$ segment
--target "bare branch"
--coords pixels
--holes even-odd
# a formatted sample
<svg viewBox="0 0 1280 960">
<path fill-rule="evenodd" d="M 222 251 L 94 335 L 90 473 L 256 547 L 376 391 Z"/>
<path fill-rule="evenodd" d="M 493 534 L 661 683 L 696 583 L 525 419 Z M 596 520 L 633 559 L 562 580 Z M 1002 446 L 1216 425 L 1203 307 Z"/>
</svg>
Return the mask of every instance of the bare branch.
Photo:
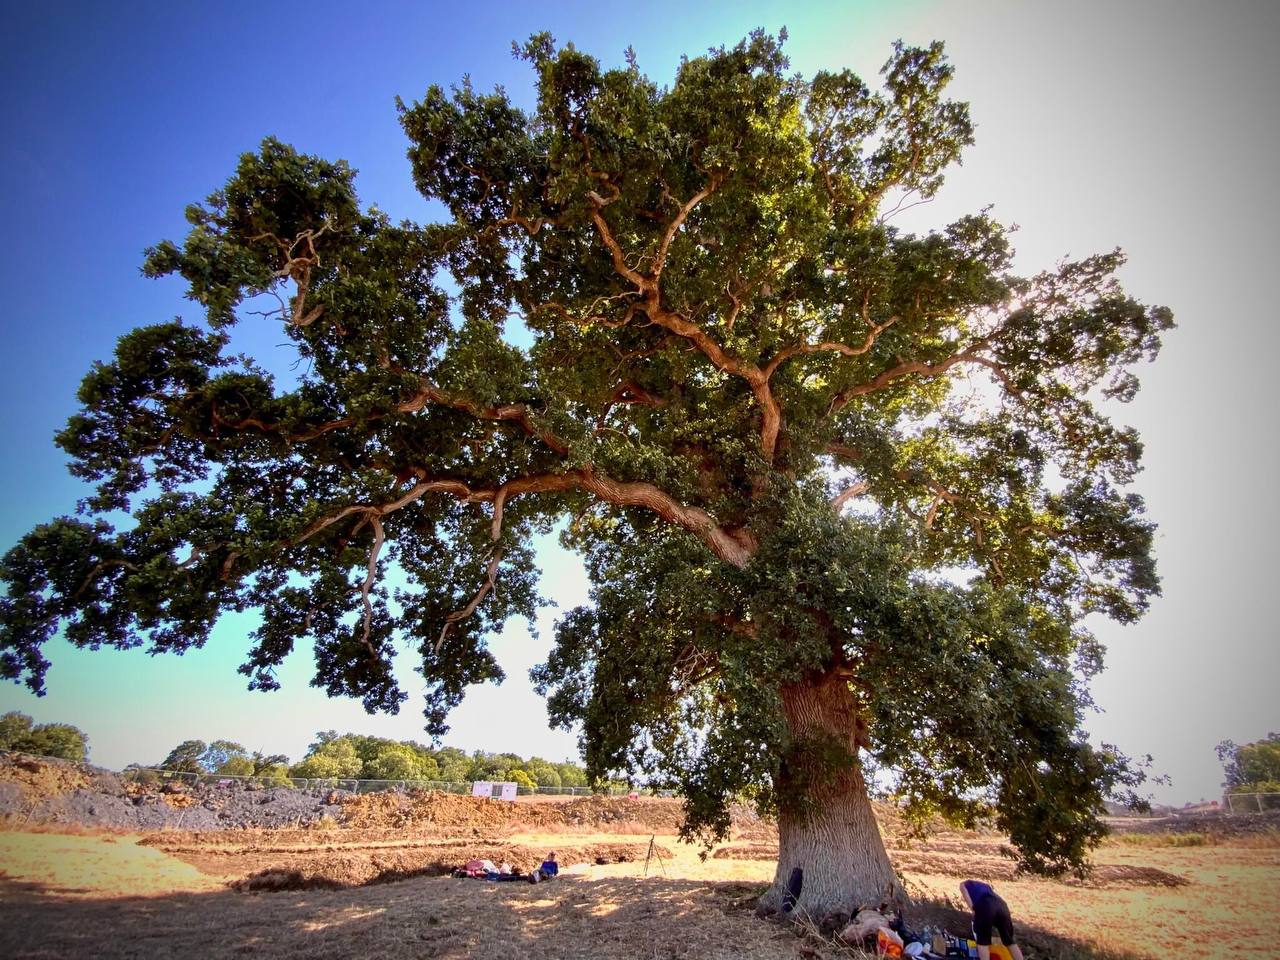
<svg viewBox="0 0 1280 960">
<path fill-rule="evenodd" d="M 496 542 L 500 539 L 502 527 L 504 505 L 507 494 L 507 487 L 504 485 L 498 489 L 494 497 L 493 508 L 493 517 L 491 527 L 491 539 Z"/>
<path fill-rule="evenodd" d="M 592 221 L 611 256 L 614 268 L 617 273 L 634 284 L 640 292 L 654 289 L 654 282 L 628 265 L 623 252 L 601 212 L 612 200 L 606 200 L 593 190 L 588 195 L 594 207 L 591 214 Z"/>
<path fill-rule="evenodd" d="M 448 395 L 423 379 L 417 393 L 409 399 L 397 405 L 395 409 L 397 413 L 412 413 L 432 404 L 453 408 L 467 413 L 478 419 L 500 422 L 512 422 L 518 424 L 529 435 L 539 439 L 557 454 L 566 455 L 569 451 L 569 445 L 549 430 L 537 427 L 532 421 L 528 408 L 523 404 L 508 404 L 484 408 L 470 399 Z"/>
<path fill-rule="evenodd" d="M 652 323 L 690 341 L 722 372 L 745 378 L 762 410 L 760 444 L 762 457 L 769 463 L 773 461 L 782 424 L 782 412 L 768 385 L 768 380 L 759 367 L 731 355 L 701 327 L 663 305 L 658 278 L 669 244 L 690 211 L 714 189 L 715 181 L 686 203 L 668 229 L 660 248 L 655 273 L 646 275 L 628 265 L 623 251 L 602 213 L 603 209 L 617 197 L 606 199 L 594 191 L 587 193 L 594 207 L 591 216 L 602 241 L 608 250 L 616 273 L 636 286 L 636 291 L 644 296 L 641 307 Z"/>
<path fill-rule="evenodd" d="M 368 517 L 380 518 L 413 502 L 429 492 L 447 492 L 466 499 L 471 492 L 464 482 L 456 480 L 445 480 L 429 481 L 420 478 L 411 489 L 395 500 L 382 504 L 360 504 L 348 506 L 315 521 L 286 543 L 287 546 L 297 546 L 346 517 L 359 514 Z"/>
<path fill-rule="evenodd" d="M 982 338 L 963 350 L 935 363 L 927 363 L 923 361 L 906 361 L 884 370 L 872 380 L 852 386 L 841 392 L 832 400 L 827 415 L 837 412 L 855 398 L 886 388 L 906 376 L 917 374 L 923 378 L 931 378 L 941 375 L 960 363 L 976 363 L 990 368 L 995 363 L 988 358 L 979 356 L 977 352 L 988 346 L 988 338 Z"/>
<path fill-rule="evenodd" d="M 836 513 L 839 513 L 842 508 L 848 501 L 865 493 L 869 488 L 869 484 L 865 481 L 858 481 L 846 487 L 831 500 L 831 506 Z"/>
<path fill-rule="evenodd" d="M 176 569 L 180 571 L 184 571 L 190 568 L 205 552 L 204 548 L 197 546 L 193 546 L 190 554 L 187 559 L 177 565 Z"/>
<path fill-rule="evenodd" d="M 655 282 L 659 279 L 664 268 L 670 245 L 691 212 L 697 205 L 713 193 L 720 183 L 720 177 L 713 176 L 706 187 L 697 193 L 686 203 L 680 209 L 677 215 L 667 227 L 659 247 L 652 271 L 652 275 Z"/>
<path fill-rule="evenodd" d="M 220 573 L 220 577 L 224 582 L 230 579 L 231 573 L 235 563 L 242 555 L 240 551 L 231 551 L 224 560 Z"/>
<path fill-rule="evenodd" d="M 487 566 L 485 581 L 466 606 L 448 615 L 433 649 L 433 653 L 438 654 L 441 646 L 451 630 L 453 625 L 471 616 L 483 600 L 495 587 L 495 581 L 497 570 L 502 558 L 502 550 L 495 550 Z"/>
<path fill-rule="evenodd" d="M 927 530 L 932 530 L 938 509 L 942 503 L 946 502 L 948 499 L 941 494 L 936 494 L 928 510 L 924 521 L 924 525 Z"/>
<path fill-rule="evenodd" d="M 691 342 L 722 372 L 744 378 L 761 409 L 760 448 L 765 462 L 772 463 L 782 423 L 782 411 L 770 389 L 767 378 L 760 368 L 730 354 L 698 325 L 689 321 L 682 316 L 662 306 L 657 291 L 652 291 L 642 308 L 654 323 Z"/>
<path fill-rule="evenodd" d="M 836 442 L 830 442 L 824 448 L 824 452 L 829 453 L 835 456 L 854 462 L 861 460 L 862 456 L 861 452 L 856 448 L 849 445 Z"/>
<path fill-rule="evenodd" d="M 535 305 L 530 312 L 535 313 L 540 310 L 549 310 L 570 322 L 583 326 L 598 324 L 610 328 L 622 327 L 629 323 L 639 308 L 638 303 L 633 299 L 623 316 L 617 319 L 609 318 L 595 313 L 601 304 L 625 298 L 635 298 L 638 294 L 634 291 L 626 291 L 620 294 L 596 297 L 587 309 L 585 315 L 575 316 L 563 304 L 553 301 L 548 301 Z"/>
<path fill-rule="evenodd" d="M 515 478 L 495 488 L 473 488 L 461 480 L 449 478 L 433 479 L 419 477 L 411 488 L 397 499 L 381 504 L 358 504 L 347 506 L 314 521 L 284 545 L 294 546 L 302 543 L 346 517 L 357 515 L 381 518 L 433 492 L 443 492 L 468 502 L 495 502 L 501 494 L 503 505 L 512 496 L 528 493 L 585 492 L 616 506 L 645 508 L 698 536 L 721 560 L 743 568 L 755 552 L 755 543 L 749 532 L 722 527 L 710 514 L 698 507 L 684 504 L 652 483 L 635 481 L 620 482 L 587 467 L 559 473 L 536 474 Z"/>
<path fill-rule="evenodd" d="M 73 601 L 77 600 L 103 570 L 112 567 L 120 567 L 136 573 L 139 569 L 134 563 L 120 559 L 99 561 L 86 576 L 77 590 L 71 597 Z"/>
<path fill-rule="evenodd" d="M 870 351 L 881 333 L 900 319 L 895 315 L 883 323 L 872 327 L 861 345 L 856 348 L 842 342 L 828 341 L 795 344 L 782 349 L 771 359 L 764 369 L 764 378 L 768 380 L 783 362 L 793 356 L 827 351 L 835 352 L 848 357 L 860 356 Z"/>
<path fill-rule="evenodd" d="M 378 557 L 384 542 L 384 530 L 380 517 L 375 515 L 368 519 L 374 531 L 374 539 L 370 552 L 368 564 L 367 575 L 361 592 L 364 609 L 362 639 L 370 654 L 374 659 L 378 659 L 377 653 L 370 641 L 372 613 L 372 605 L 370 599 L 370 593 L 376 579 Z"/>
</svg>

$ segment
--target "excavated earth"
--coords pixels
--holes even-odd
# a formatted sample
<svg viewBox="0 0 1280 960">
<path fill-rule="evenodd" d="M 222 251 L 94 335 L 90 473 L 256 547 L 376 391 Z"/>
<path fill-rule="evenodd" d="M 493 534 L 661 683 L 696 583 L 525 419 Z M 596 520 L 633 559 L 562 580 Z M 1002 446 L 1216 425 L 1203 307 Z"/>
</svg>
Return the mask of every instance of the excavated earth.
<svg viewBox="0 0 1280 960">
<path fill-rule="evenodd" d="M 333 791 L 308 792 L 285 787 L 266 788 L 231 780 L 195 787 L 174 783 L 149 785 L 124 779 L 121 775 L 91 766 L 13 753 L 0 753 L 0 818 L 10 824 L 69 824 L 122 832 L 161 830 L 203 830 L 290 827 L 316 823 L 326 816 L 334 817 L 344 794 Z"/>
<path fill-rule="evenodd" d="M 510 802 L 426 791 L 353 794 L 345 791 L 262 788 L 230 781 L 197 786 L 140 784 L 103 769 L 18 754 L 0 754 L 0 820 L 7 829 L 78 829 L 143 835 L 142 842 L 246 891 L 353 886 L 448 872 L 473 857 L 503 862 L 527 872 L 541 862 L 553 837 L 560 864 L 599 864 L 646 860 L 651 837 L 673 838 L 679 831 L 683 812 L 678 799 L 588 796 L 555 802 Z M 1018 873 L 1001 840 L 989 833 L 944 831 L 923 842 L 912 840 L 892 807 L 877 805 L 877 815 L 896 866 L 904 871 L 994 881 L 1012 880 Z M 744 807 L 734 808 L 730 838 L 711 854 L 718 860 L 777 860 L 777 826 Z M 1180 886 L 1185 879 L 1151 867 L 1101 863 L 1087 877 L 1067 882 L 1089 887 Z M 670 858 L 670 848 L 655 844 L 657 853 Z"/>
<path fill-rule="evenodd" d="M 506 863 L 527 875 L 543 861 L 549 848 L 501 839 L 421 841 L 372 841 L 362 835 L 319 846 L 314 836 L 292 845 L 268 836 L 256 837 L 223 833 L 222 842 L 209 844 L 182 834 L 157 834 L 143 838 L 142 843 L 183 861 L 210 875 L 237 877 L 230 885 L 243 891 L 318 888 L 338 888 L 393 881 L 427 875 L 446 875 L 471 858 L 488 859 L 497 864 Z M 563 865 L 621 863 L 642 861 L 650 854 L 648 842 L 580 842 L 556 843 L 557 860 Z M 671 849 L 655 843 L 653 854 L 671 858 Z"/>
<path fill-rule="evenodd" d="M 1 754 L 0 759 L 0 823 L 9 830 L 57 829 L 143 835 L 140 843 L 177 858 L 244 891 L 347 887 L 446 873 L 473 858 L 505 862 L 527 874 L 549 854 L 551 837 L 561 865 L 620 863 L 673 855 L 669 847 L 649 841 L 654 835 L 675 836 L 682 820 L 680 803 L 669 799 L 591 796 L 556 802 L 510 802 L 426 791 L 355 794 L 346 791 L 263 788 L 230 780 L 193 786 L 170 782 L 161 785 L 136 782 L 99 768 L 18 754 Z M 735 810 L 734 837 L 776 839 L 776 828 L 745 808 Z"/>
<path fill-rule="evenodd" d="M 384 792 L 358 795 L 345 791 L 263 787 L 231 780 L 191 786 L 171 781 L 163 785 L 127 781 L 120 775 L 97 767 L 0 751 L 0 819 L 10 825 L 67 824 L 118 832 L 252 830 L 339 826 L 361 830 L 385 830 L 401 836 L 406 829 L 429 832 L 436 836 L 481 835 L 531 831 L 676 835 L 683 817 L 679 801 L 649 797 L 583 797 L 561 802 L 512 803 L 430 791 Z M 733 809 L 734 839 L 776 839 L 776 829 L 743 806 Z"/>
</svg>

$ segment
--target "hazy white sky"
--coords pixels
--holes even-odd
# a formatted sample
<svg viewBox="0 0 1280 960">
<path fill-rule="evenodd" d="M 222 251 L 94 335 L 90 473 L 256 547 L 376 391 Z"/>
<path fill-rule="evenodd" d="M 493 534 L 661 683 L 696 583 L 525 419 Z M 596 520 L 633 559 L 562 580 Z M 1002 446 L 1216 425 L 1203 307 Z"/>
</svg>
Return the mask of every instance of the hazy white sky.
<svg viewBox="0 0 1280 960">
<path fill-rule="evenodd" d="M 390 99 L 471 74 L 481 89 L 500 81 L 527 102 L 528 74 L 506 58 L 509 40 L 544 27 L 611 62 L 631 43 L 651 77 L 669 79 L 679 54 L 737 40 L 754 26 L 790 28 L 793 66 L 803 72 L 849 65 L 871 81 L 897 36 L 915 44 L 943 38 L 957 70 L 953 95 L 971 101 L 978 141 L 937 201 L 898 220 L 926 227 L 993 203 L 996 217 L 1022 227 L 1015 237 L 1025 273 L 1119 245 L 1131 256 L 1122 278 L 1138 299 L 1172 306 L 1178 323 L 1157 363 L 1143 372 L 1143 391 L 1116 416 L 1139 427 L 1146 443 L 1146 468 L 1137 485 L 1160 529 L 1156 545 L 1165 594 L 1137 626 L 1096 625 L 1109 648 L 1108 670 L 1092 684 L 1101 711 L 1088 729 L 1132 754 L 1151 753 L 1173 785 L 1155 789 L 1157 799 L 1178 802 L 1218 794 L 1221 775 L 1212 747 L 1223 738 L 1250 741 L 1280 727 L 1280 663 L 1270 595 L 1276 570 L 1276 329 L 1271 292 L 1280 259 L 1276 170 L 1280 19 L 1272 3 L 983 3 L 659 4 L 643 26 L 608 17 L 599 5 L 480 7 L 442 29 L 444 6 L 405 5 L 398 16 L 352 14 L 345 4 L 308 27 L 350 54 L 327 59 L 333 75 L 287 105 L 233 90 L 234 77 L 266 68 L 242 49 L 241 26 L 212 13 L 196 28 L 170 14 L 115 22 L 121 45 L 73 20 L 25 23 L 5 45 L 27 72 L 8 77 L 6 103 L 19 119 L 4 151 L 0 217 L 27 223 L 64 202 L 67 231 L 88 220 L 94 230 L 74 283 L 59 274 L 42 287 L 29 277 L 64 255 L 67 232 L 5 239 L 6 339 L 29 338 L 40 347 L 0 358 L 6 400 L 3 549 L 33 523 L 72 508 L 76 495 L 47 439 L 70 410 L 76 379 L 127 327 L 185 310 L 174 286 L 140 285 L 135 272 L 141 246 L 181 232 L 181 208 L 225 179 L 235 155 L 269 132 L 329 156 L 347 156 L 361 171 L 361 196 L 400 216 L 419 216 Z M 244 654 L 239 625 L 230 623 L 201 651 L 153 660 L 138 652 L 87 654 L 51 643 L 50 695 L 38 701 L 16 686 L 0 686 L 0 708 L 76 723 L 91 734 L 94 761 L 109 766 L 157 760 L 182 738 L 224 738 L 298 758 L 316 730 L 330 728 L 422 739 L 419 709 L 412 699 L 398 718 L 368 717 L 356 703 L 329 700 L 309 687 L 310 651 L 292 656 L 279 695 L 248 694 L 234 668 Z M 576 753 L 573 736 L 546 730 L 544 708 L 525 678 L 549 647 L 554 609 L 540 617 L 541 640 L 515 622 L 493 643 L 508 683 L 473 691 L 452 717 L 454 745 L 563 758 Z M 22 54 L 38 41 L 93 66 L 74 94 L 96 106 L 78 127 L 59 108 L 56 58 Z M 546 592 L 566 608 L 586 598 L 581 567 L 549 540 L 541 552 Z M 132 220 L 88 209 L 94 195 L 113 186 L 128 192 Z M 127 124 L 129 138 L 76 142 L 75 130 Z M 168 60 L 127 42 L 156 30 Z M 19 418 L 16 405 L 38 393 L 50 403 Z"/>
<path fill-rule="evenodd" d="M 951 210 L 993 201 L 998 217 L 1022 225 L 1015 238 L 1024 270 L 1038 269 L 1067 253 L 1078 256 L 1120 245 L 1131 257 L 1122 279 L 1136 297 L 1172 307 L 1179 325 L 1156 363 L 1143 372 L 1143 392 L 1116 416 L 1138 427 L 1146 443 L 1145 470 L 1136 484 L 1159 528 L 1156 550 L 1165 594 L 1136 627 L 1096 624 L 1109 649 L 1107 670 L 1092 685 L 1101 713 L 1087 724 L 1098 737 L 1134 753 L 1150 752 L 1173 785 L 1155 791 L 1161 799 L 1182 800 L 1218 795 L 1222 775 L 1211 748 L 1224 737 L 1245 743 L 1280 727 L 1280 655 L 1271 593 L 1276 575 L 1278 382 L 1272 370 L 1280 345 L 1271 283 L 1280 259 L 1280 197 L 1275 182 L 1280 76 L 1274 51 L 1280 36 L 1280 8 L 1273 4 L 1124 3 L 1024 4 L 949 4 L 925 18 L 924 30 L 945 38 L 957 68 L 956 92 L 972 101 L 978 143 L 938 204 Z"/>
</svg>

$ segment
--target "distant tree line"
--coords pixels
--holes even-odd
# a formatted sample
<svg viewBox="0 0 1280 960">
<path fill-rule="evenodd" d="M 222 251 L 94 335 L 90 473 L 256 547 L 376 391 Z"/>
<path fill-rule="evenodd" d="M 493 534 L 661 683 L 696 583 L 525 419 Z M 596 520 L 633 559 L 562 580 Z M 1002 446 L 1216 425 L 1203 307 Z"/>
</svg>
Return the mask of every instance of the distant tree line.
<svg viewBox="0 0 1280 960">
<path fill-rule="evenodd" d="M 32 717 L 13 710 L 0 717 L 0 750 L 17 751 L 84 763 L 88 755 L 88 736 L 74 725 L 62 723 L 35 724 Z"/>
<path fill-rule="evenodd" d="M 1239 746 L 1230 740 L 1224 741 L 1216 748 L 1219 759 L 1223 764 L 1226 777 L 1224 785 L 1228 793 L 1280 793 L 1280 733 L 1272 732 L 1264 739 Z"/>
<path fill-rule="evenodd" d="M 510 781 L 525 787 L 580 787 L 589 785 L 584 768 L 571 762 L 556 763 L 539 757 L 523 758 L 515 753 L 468 752 L 454 747 L 431 748 L 418 743 L 357 734 L 340 734 L 332 730 L 319 732 L 302 760 L 292 765 L 284 755 L 251 752 L 240 744 L 225 740 L 212 741 L 188 740 L 176 746 L 157 766 L 171 770 L 239 776 L 389 780 L 425 780 L 451 782 L 469 782 L 479 780 Z"/>
<path fill-rule="evenodd" d="M 288 774 L 288 758 L 280 754 L 267 755 L 259 752 L 251 752 L 238 743 L 226 740 L 216 740 L 210 743 L 194 739 L 181 742 L 158 764 L 161 768 L 192 773 L 213 773 L 231 776 L 265 776 L 283 778 Z"/>
</svg>

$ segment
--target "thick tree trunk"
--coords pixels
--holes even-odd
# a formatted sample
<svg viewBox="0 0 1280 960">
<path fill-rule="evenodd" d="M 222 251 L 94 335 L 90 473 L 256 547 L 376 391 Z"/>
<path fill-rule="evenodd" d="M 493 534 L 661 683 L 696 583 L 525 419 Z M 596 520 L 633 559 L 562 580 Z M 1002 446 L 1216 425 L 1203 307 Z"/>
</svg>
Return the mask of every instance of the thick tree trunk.
<svg viewBox="0 0 1280 960">
<path fill-rule="evenodd" d="M 790 735 L 797 748 L 844 748 L 850 759 L 823 775 L 802 759 L 789 759 L 784 765 L 782 787 L 783 807 L 779 816 L 780 849 L 775 882 L 759 903 L 763 911 L 781 911 L 794 867 L 803 870 L 803 885 L 794 910 L 818 920 L 834 912 L 849 914 L 864 905 L 877 905 L 886 900 L 900 902 L 904 896 L 889 860 L 870 803 L 864 779 L 856 759 L 859 717 L 846 681 L 830 675 L 814 683 L 790 685 L 781 691 Z M 787 794 L 802 791 L 803 802 L 786 803 Z"/>
</svg>

